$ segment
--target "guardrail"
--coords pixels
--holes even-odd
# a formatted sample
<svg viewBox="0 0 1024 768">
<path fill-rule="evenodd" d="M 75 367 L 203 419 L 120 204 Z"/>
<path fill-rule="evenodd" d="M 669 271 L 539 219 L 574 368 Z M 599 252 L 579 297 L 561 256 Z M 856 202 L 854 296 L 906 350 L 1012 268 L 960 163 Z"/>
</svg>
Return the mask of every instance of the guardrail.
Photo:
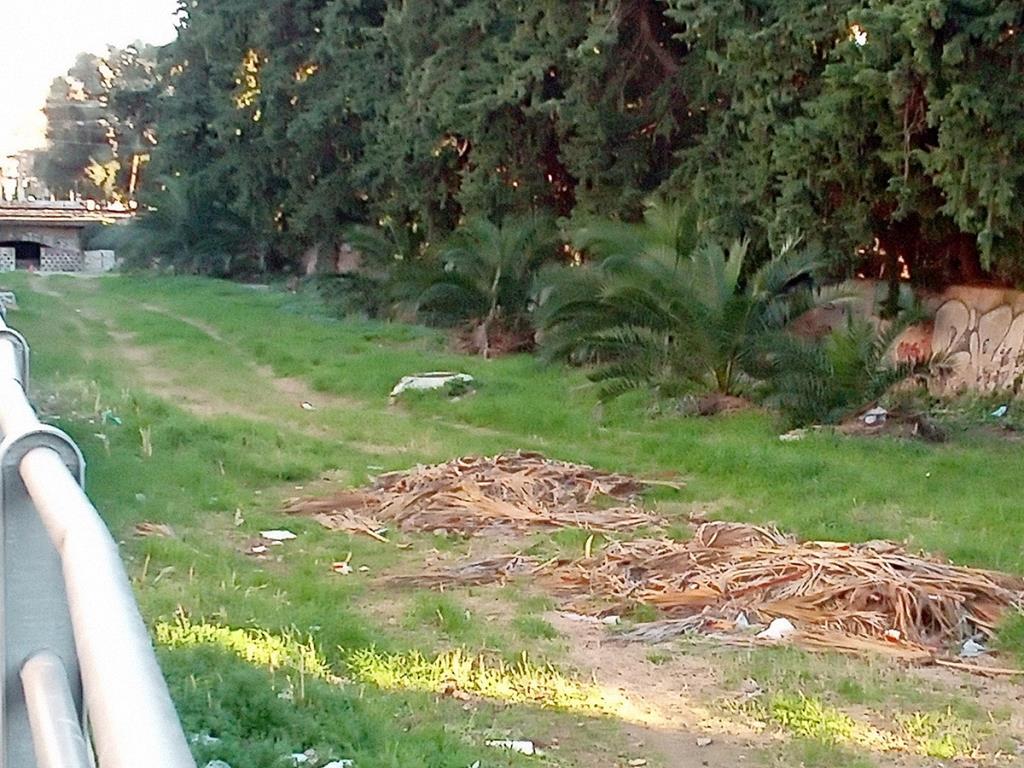
<svg viewBox="0 0 1024 768">
<path fill-rule="evenodd" d="M 0 768 L 196 768 L 113 538 L 83 490 L 85 460 L 68 435 L 40 422 L 28 401 L 29 347 L 23 336 L 8 327 L 0 311 L 0 571 L 3 575 L 0 611 L 0 671 L 3 693 L 0 703 Z"/>
</svg>

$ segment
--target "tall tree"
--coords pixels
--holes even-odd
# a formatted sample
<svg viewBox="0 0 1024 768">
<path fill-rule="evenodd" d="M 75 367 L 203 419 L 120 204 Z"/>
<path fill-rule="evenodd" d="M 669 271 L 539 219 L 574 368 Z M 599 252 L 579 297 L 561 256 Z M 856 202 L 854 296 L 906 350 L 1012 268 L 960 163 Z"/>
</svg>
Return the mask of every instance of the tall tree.
<svg viewBox="0 0 1024 768">
<path fill-rule="evenodd" d="M 1006 0 L 907 0 L 869 3 L 862 0 L 800 1 L 666 0 L 690 50 L 687 61 L 708 126 L 699 143 L 680 154 L 679 182 L 694 186 L 723 231 L 758 229 L 775 239 L 797 227 L 827 245 L 835 264 L 849 264 L 859 248 L 888 277 L 906 271 L 926 283 L 978 278 L 985 267 L 1009 276 L 1020 267 L 1021 223 L 1024 218 L 1024 128 L 1018 118 L 1024 108 L 1024 91 L 1018 86 L 1024 46 L 1024 5 Z"/>
<path fill-rule="evenodd" d="M 793 233 L 821 241 L 835 269 L 938 282 L 1024 274 L 1020 244 L 1024 214 L 1024 93 L 1019 87 L 1024 9 L 1016 0 L 541 0 L 295 0 L 191 0 L 181 3 L 179 38 L 164 52 L 156 105 L 159 145 L 150 177 L 181 175 L 221 207 L 250 222 L 260 262 L 274 266 L 294 262 L 310 246 L 335 247 L 352 221 L 410 228 L 423 243 L 437 243 L 467 218 L 547 213 L 565 217 L 594 214 L 635 221 L 651 193 L 689 194 L 699 201 L 703 226 L 725 237 L 751 236 L 751 269 Z"/>
<path fill-rule="evenodd" d="M 68 72 L 52 82 L 44 110 L 47 120 L 47 147 L 37 155 L 37 167 L 53 193 L 62 197 L 73 194 L 123 201 L 134 196 L 140 170 L 156 140 L 152 103 L 156 77 L 156 50 L 152 47 L 137 43 L 125 48 L 109 47 L 104 55 L 81 53 Z"/>
</svg>

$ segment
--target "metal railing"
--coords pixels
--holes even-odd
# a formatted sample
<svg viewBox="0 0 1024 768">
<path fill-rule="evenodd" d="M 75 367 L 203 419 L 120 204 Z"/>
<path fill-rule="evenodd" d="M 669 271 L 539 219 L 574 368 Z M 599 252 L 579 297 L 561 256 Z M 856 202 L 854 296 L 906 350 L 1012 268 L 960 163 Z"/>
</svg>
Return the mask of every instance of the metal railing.
<svg viewBox="0 0 1024 768">
<path fill-rule="evenodd" d="M 0 672 L 3 690 L 0 705 L 0 768 L 196 768 L 135 600 L 115 542 L 83 489 L 84 461 L 78 448 L 62 431 L 40 423 L 27 398 L 29 348 L 23 336 L 8 327 L 0 311 L 0 556 L 3 581 L 0 597 Z"/>
</svg>

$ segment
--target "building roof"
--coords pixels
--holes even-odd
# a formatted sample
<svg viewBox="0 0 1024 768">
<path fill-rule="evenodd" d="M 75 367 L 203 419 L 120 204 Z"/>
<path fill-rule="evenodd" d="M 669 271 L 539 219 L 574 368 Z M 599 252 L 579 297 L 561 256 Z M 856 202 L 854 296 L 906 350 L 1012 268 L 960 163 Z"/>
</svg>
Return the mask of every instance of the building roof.
<svg viewBox="0 0 1024 768">
<path fill-rule="evenodd" d="M 125 210 L 113 210 L 79 202 L 0 202 L 0 224 L 19 224 L 49 226 L 84 227 L 93 223 L 110 223 L 132 217 L 133 213 Z"/>
</svg>

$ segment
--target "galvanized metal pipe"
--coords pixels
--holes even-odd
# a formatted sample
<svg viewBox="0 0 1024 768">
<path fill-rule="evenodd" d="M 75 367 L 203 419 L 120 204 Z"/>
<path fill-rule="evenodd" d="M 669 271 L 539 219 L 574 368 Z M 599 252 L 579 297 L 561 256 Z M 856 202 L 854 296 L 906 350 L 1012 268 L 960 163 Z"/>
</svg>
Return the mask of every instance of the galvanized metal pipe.
<svg viewBox="0 0 1024 768">
<path fill-rule="evenodd" d="M 11 338 L 0 336 L 0 436 L 8 434 L 17 434 L 37 423 L 35 414 L 24 394 L 23 386 L 19 379 L 19 352 Z M 9 328 L 0 316 L 0 331 L 5 331 Z"/>
<path fill-rule="evenodd" d="M 37 768 L 91 768 L 88 748 L 82 728 L 81 718 L 77 712 L 68 682 L 67 672 L 61 659 L 51 651 L 42 651 L 32 656 L 23 666 L 20 675 L 28 711 Z"/>
<path fill-rule="evenodd" d="M 4 333 L 0 337 L 0 435 L 6 441 L 33 436 L 10 465 L 23 487 L 6 490 L 30 503 L 38 519 L 40 541 L 50 540 L 61 571 L 70 625 L 78 671 L 70 678 L 76 687 L 80 675 L 99 768 L 196 768 L 133 594 L 115 542 L 93 506 L 56 447 L 39 439 L 42 426 L 25 396 L 23 382 L 27 375 L 18 338 Z M 67 670 L 57 655 L 39 648 L 28 648 L 29 661 L 20 669 L 38 768 L 82 768 L 91 764 Z M 8 768 L 30 768 L 23 751 L 19 749 L 17 763 Z M 0 332 L 8 329 L 0 317 Z"/>
<path fill-rule="evenodd" d="M 194 768 L 195 764 L 157 662 L 146 627 L 138 611 L 116 544 L 96 511 L 55 450 L 41 447 L 29 451 L 20 462 L 19 472 L 56 549 L 60 554 L 86 703 L 100 768 Z"/>
<path fill-rule="evenodd" d="M 5 376 L 14 376 L 18 368 L 18 355 L 13 343 L 8 339 L 0 338 L 0 371 L 3 371 Z M 6 328 L 2 318 L 0 318 L 0 329 Z"/>
<path fill-rule="evenodd" d="M 0 436 L 17 435 L 24 433 L 39 426 L 39 422 L 33 409 L 26 399 L 20 382 L 9 373 L 7 369 L 0 367 Z M 11 345 L 4 340 L 0 338 L 0 348 Z"/>
</svg>

